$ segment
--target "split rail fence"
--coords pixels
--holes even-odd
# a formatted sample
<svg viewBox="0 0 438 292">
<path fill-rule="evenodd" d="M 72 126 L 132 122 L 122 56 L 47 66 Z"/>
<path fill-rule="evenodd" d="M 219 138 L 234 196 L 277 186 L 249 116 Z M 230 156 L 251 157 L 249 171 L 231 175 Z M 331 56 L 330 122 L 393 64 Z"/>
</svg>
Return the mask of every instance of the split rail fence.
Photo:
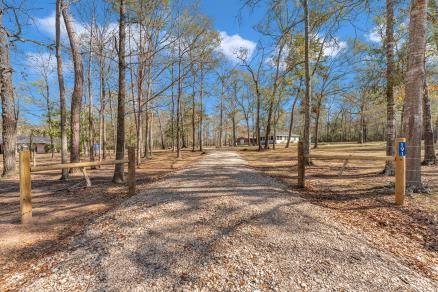
<svg viewBox="0 0 438 292">
<path fill-rule="evenodd" d="M 115 160 L 99 161 L 59 164 L 55 164 L 33 167 L 31 165 L 30 150 L 21 151 L 19 157 L 19 174 L 20 196 L 20 206 L 21 224 L 28 224 L 32 222 L 32 202 L 31 173 L 41 172 L 45 171 L 67 169 L 80 168 L 86 180 L 87 186 L 91 186 L 91 182 L 86 172 L 85 168 L 94 166 L 123 164 L 128 163 L 128 177 L 127 179 L 128 191 L 131 195 L 135 194 L 135 186 L 136 182 L 135 173 L 135 151 L 134 147 L 128 147 L 128 160 Z"/>
<path fill-rule="evenodd" d="M 303 143 L 301 140 L 298 144 L 298 187 L 305 188 L 306 179 L 305 178 L 305 166 L 306 158 L 310 159 L 325 160 L 339 160 L 344 161 L 340 174 L 341 175 L 347 164 L 350 160 L 363 161 L 395 161 L 395 203 L 398 205 L 403 205 L 404 203 L 406 184 L 406 168 L 405 153 L 401 149 L 405 148 L 400 146 L 406 144 L 406 138 L 400 138 L 396 140 L 396 150 L 394 156 L 375 156 L 353 155 L 329 155 L 313 154 L 305 155 Z"/>
</svg>

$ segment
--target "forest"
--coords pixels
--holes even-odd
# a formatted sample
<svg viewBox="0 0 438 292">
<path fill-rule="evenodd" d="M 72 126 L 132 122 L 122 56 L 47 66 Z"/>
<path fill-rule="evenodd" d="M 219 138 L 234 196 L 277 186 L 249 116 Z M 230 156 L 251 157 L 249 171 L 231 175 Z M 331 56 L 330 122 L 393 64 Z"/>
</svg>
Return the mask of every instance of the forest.
<svg viewBox="0 0 438 292">
<path fill-rule="evenodd" d="M 250 40 L 215 29 L 213 19 L 204 13 L 197 1 L 86 0 L 82 1 L 58 0 L 53 4 L 42 1 L 4 0 L 1 4 L 0 34 L 3 176 L 11 176 L 17 172 L 17 136 L 42 136 L 50 139 L 45 151 L 61 154 L 61 163 L 106 159 L 108 153 L 115 153 L 117 159 L 123 158 L 126 146 L 135 146 L 137 164 L 152 157 L 154 149 L 170 149 L 180 158 L 182 148 L 202 152 L 204 147 L 234 147 L 242 140 L 257 146 L 260 152 L 277 147 L 268 143 L 270 136 L 287 135 L 287 148 L 291 135 L 299 135 L 304 142 L 306 153 L 325 142 L 351 142 L 386 141 L 386 155 L 393 155 L 395 137 L 407 137 L 408 184 L 414 189 L 421 188 L 420 164 L 436 164 L 436 156 L 434 147 L 438 134 L 438 46 L 437 5 L 436 0 L 410 1 L 395 0 L 379 1 L 324 1 L 250 0 L 240 1 L 235 18 L 236 26 L 247 21 L 253 13 L 261 16 L 252 27 L 259 39 Z M 359 19 L 366 19 L 374 25 L 369 32 L 361 28 Z M 123 182 L 123 169 L 116 167 L 114 181 Z M 382 172 L 393 176 L 393 162 L 388 162 Z M 341 39 L 338 35 L 346 26 L 349 33 Z M 67 179 L 69 171 L 63 170 L 62 177 Z M 419 150 L 423 143 L 424 156 Z"/>
<path fill-rule="evenodd" d="M 0 291 L 438 291 L 438 0 L 0 0 L 0 175 Z"/>
</svg>

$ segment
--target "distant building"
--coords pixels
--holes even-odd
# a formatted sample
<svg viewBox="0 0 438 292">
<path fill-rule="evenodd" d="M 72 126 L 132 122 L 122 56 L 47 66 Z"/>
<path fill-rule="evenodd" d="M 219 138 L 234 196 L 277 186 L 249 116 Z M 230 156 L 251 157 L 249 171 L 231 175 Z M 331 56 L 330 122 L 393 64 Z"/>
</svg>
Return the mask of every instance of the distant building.
<svg viewBox="0 0 438 292">
<path fill-rule="evenodd" d="M 257 143 L 257 139 L 255 138 L 250 138 L 249 144 L 248 142 L 248 138 L 244 137 L 240 137 L 238 138 L 237 139 L 237 144 L 240 145 L 256 145 Z M 275 143 L 277 144 L 281 144 L 286 143 L 288 138 L 288 134 L 282 133 L 276 135 L 276 138 Z M 299 140 L 300 136 L 295 134 L 291 134 L 290 143 L 297 143 Z M 265 141 L 265 137 L 262 133 L 260 138 L 262 145 Z M 269 144 L 273 144 L 274 140 L 274 135 L 270 136 Z"/>
<path fill-rule="evenodd" d="M 288 138 L 288 134 L 286 133 L 277 133 L 275 137 L 275 144 L 280 144 L 287 143 Z M 291 134 L 290 141 L 290 143 L 296 143 L 299 141 L 300 135 L 295 134 Z M 269 144 L 274 144 L 274 137 L 272 134 L 269 138 Z M 260 138 L 262 145 L 265 141 L 265 136 L 263 133 Z"/>
<path fill-rule="evenodd" d="M 258 139 L 254 138 L 250 137 L 248 142 L 248 138 L 246 137 L 238 137 L 236 143 L 237 141 L 237 145 L 255 145 L 257 140 Z"/>
<path fill-rule="evenodd" d="M 50 139 L 49 137 L 37 136 L 33 136 L 32 139 L 32 147 L 34 147 L 35 151 L 40 154 L 45 153 L 47 148 L 46 146 L 50 145 Z M 24 149 L 29 149 L 30 140 L 30 136 L 17 136 L 17 151 Z M 0 154 L 3 154 L 3 140 L 1 136 L 0 139 Z"/>
</svg>

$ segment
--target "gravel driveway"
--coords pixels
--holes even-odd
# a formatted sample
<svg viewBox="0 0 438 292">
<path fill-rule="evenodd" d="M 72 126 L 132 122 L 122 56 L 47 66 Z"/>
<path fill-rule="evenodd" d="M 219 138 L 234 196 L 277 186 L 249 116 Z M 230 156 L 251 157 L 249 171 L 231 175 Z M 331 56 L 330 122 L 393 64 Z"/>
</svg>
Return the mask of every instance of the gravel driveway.
<svg viewBox="0 0 438 292">
<path fill-rule="evenodd" d="M 206 156 L 193 167 L 177 172 L 150 186 L 149 190 L 131 198 L 89 226 L 83 235 L 71 240 L 69 249 L 41 259 L 33 268 L 45 266 L 47 271 L 36 275 L 24 285 L 23 290 L 69 290 L 127 290 L 150 291 L 173 290 L 239 290 L 243 291 L 266 290 L 292 291 L 297 290 L 341 290 L 438 291 L 438 284 L 404 265 L 396 258 L 369 245 L 363 234 L 335 222 L 319 207 L 306 202 L 277 181 L 247 167 L 238 154 L 230 152 L 215 152 Z M 17 281 L 25 275 L 17 274 L 9 281 Z"/>
</svg>

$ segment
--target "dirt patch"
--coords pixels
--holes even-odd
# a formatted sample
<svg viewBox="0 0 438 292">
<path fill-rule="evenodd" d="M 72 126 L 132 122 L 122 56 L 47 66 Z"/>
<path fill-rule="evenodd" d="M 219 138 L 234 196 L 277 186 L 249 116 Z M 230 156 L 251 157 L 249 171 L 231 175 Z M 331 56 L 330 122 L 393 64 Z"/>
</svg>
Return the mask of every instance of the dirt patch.
<svg viewBox="0 0 438 292">
<path fill-rule="evenodd" d="M 373 243 L 378 247 L 391 252 L 433 279 L 438 280 L 438 166 L 422 166 L 423 180 L 431 190 L 431 194 L 423 195 L 413 195 L 407 197 L 405 206 L 399 207 L 394 204 L 393 177 L 386 177 L 379 174 L 383 168 L 385 162 L 350 162 L 345 169 L 342 176 L 339 175 L 343 165 L 343 161 L 322 161 L 314 160 L 314 165 L 306 169 L 307 188 L 301 192 L 303 197 L 309 199 L 313 203 L 329 209 L 334 217 L 345 223 L 365 231 Z M 296 144 L 287 149 L 277 147 L 275 151 L 258 152 L 253 149 L 239 152 L 249 163 L 249 165 L 287 183 L 292 186 L 296 185 L 297 173 Z M 354 153 L 364 155 L 384 155 L 384 143 L 369 143 L 364 145 L 347 144 L 321 145 L 319 149 L 311 151 L 320 154 L 334 153 L 339 154 Z"/>
<path fill-rule="evenodd" d="M 66 182 L 59 181 L 59 171 L 54 171 L 32 174 L 33 225 L 28 226 L 20 225 L 19 209 L 18 176 L 0 181 L 0 285 L 10 274 L 48 254 L 64 248 L 63 241 L 67 238 L 82 231 L 84 226 L 93 221 L 99 216 L 118 205 L 129 196 L 125 185 L 116 185 L 111 182 L 114 166 L 104 166 L 95 170 L 87 170 L 93 185 L 86 189 L 83 177 L 79 174 L 72 176 L 70 180 Z M 160 151 L 154 153 L 152 158 L 143 162 L 136 171 L 137 183 L 137 194 L 147 188 L 148 184 L 174 171 L 185 167 L 202 156 L 200 152 L 184 151 L 181 159 L 176 159 L 175 154 L 169 151 Z M 48 155 L 38 155 L 37 164 L 48 164 L 58 161 L 59 157 L 52 158 Z"/>
</svg>

